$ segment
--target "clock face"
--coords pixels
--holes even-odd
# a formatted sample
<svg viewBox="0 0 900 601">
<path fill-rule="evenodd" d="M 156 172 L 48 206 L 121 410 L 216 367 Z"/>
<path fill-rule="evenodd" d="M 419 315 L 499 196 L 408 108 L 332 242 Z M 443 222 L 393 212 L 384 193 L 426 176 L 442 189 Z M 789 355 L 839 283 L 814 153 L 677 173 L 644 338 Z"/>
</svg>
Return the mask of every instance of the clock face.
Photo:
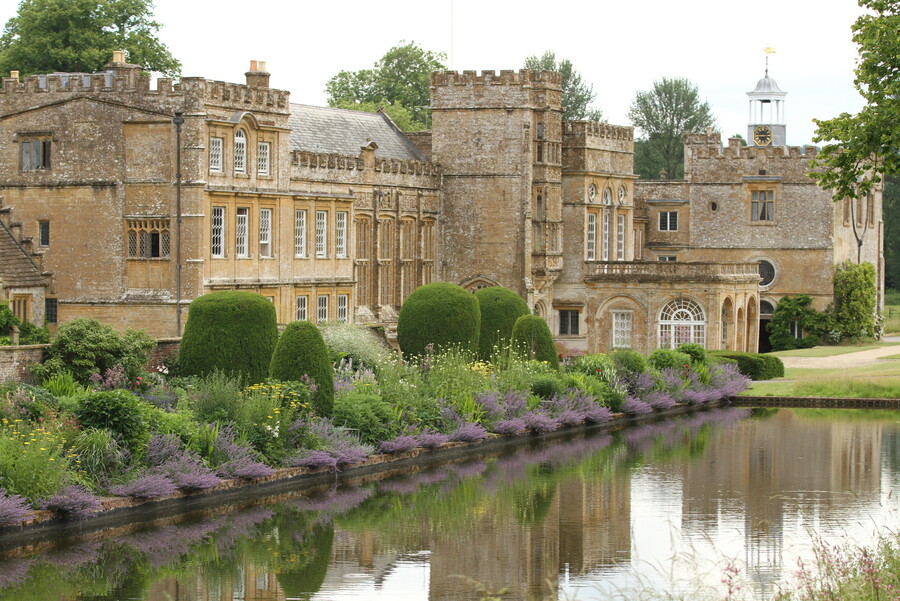
<svg viewBox="0 0 900 601">
<path fill-rule="evenodd" d="M 767 146 L 771 144 L 773 140 L 773 132 L 768 126 L 762 125 L 754 128 L 753 139 L 756 145 L 761 146 Z"/>
</svg>

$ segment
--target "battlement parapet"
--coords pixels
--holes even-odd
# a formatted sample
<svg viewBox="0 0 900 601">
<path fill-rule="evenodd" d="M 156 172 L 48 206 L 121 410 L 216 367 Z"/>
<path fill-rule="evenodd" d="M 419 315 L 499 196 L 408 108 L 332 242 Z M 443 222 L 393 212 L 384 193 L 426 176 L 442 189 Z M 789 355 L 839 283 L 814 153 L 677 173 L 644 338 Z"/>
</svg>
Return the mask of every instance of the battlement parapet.
<svg viewBox="0 0 900 601">
<path fill-rule="evenodd" d="M 364 169 L 364 162 L 362 156 L 358 156 L 323 153 L 315 153 L 304 151 L 292 151 L 291 156 L 292 165 L 303 168 L 315 170 L 360 171 Z M 435 163 L 422 161 L 391 159 L 384 158 L 375 160 L 374 168 L 376 172 L 401 174 L 406 175 L 421 175 L 432 176 L 440 174 L 439 169 Z"/>
<path fill-rule="evenodd" d="M 629 126 L 620 126 L 591 121 L 566 121 L 564 124 L 564 136 L 573 137 L 598 138 L 612 140 L 633 141 L 634 137 L 634 128 Z"/>
<path fill-rule="evenodd" d="M 112 91 L 118 92 L 131 91 L 138 93 L 170 95 L 181 95 L 177 84 L 173 86 L 172 80 L 168 78 L 158 78 L 156 89 L 151 89 L 149 77 L 141 75 L 134 77 L 127 75 L 119 75 L 111 71 L 96 73 L 55 73 L 29 76 L 21 80 L 15 77 L 2 77 L 2 86 L 0 86 L 0 94 L 19 94 L 42 93 L 78 93 Z"/>
<path fill-rule="evenodd" d="M 230 106 L 240 105 L 248 110 L 274 111 L 289 114 L 289 100 L 290 92 L 266 87 L 256 86 L 195 78 L 186 78 L 181 81 L 186 92 L 195 91 L 206 100 L 215 102 Z"/>
<path fill-rule="evenodd" d="M 739 139 L 729 139 L 729 145 L 723 148 L 719 141 L 719 134 L 685 134 L 685 144 L 691 156 L 698 159 L 710 158 L 744 159 L 755 159 L 762 154 L 769 158 L 782 158 L 796 160 L 808 160 L 813 159 L 817 156 L 818 148 L 814 146 L 770 146 L 762 147 L 741 145 Z"/>
<path fill-rule="evenodd" d="M 562 81 L 560 72 L 523 69 L 518 71 L 512 70 L 502 70 L 497 73 L 492 70 L 483 70 L 480 74 L 476 71 L 441 71 L 433 72 L 431 78 L 431 86 L 462 86 L 485 85 L 496 85 L 542 87 L 561 89 Z"/>
</svg>

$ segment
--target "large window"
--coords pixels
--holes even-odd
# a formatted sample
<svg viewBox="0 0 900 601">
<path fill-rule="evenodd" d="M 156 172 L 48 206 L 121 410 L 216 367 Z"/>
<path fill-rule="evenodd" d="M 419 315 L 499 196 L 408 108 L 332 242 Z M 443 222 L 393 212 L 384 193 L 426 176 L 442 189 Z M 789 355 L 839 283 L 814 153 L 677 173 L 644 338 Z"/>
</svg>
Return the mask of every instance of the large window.
<svg viewBox="0 0 900 601">
<path fill-rule="evenodd" d="M 603 244 L 602 251 L 602 261 L 609 261 L 610 251 L 610 213 L 607 209 L 603 214 L 603 225 L 602 234 L 603 238 L 602 243 Z"/>
<path fill-rule="evenodd" d="M 264 257 L 268 258 L 273 256 L 272 249 L 272 208 L 263 208 L 259 210 L 259 249 L 260 257 Z"/>
<path fill-rule="evenodd" d="M 306 295 L 301 295 L 296 297 L 296 320 L 300 321 L 304 321 L 308 320 L 308 303 L 309 297 Z"/>
<path fill-rule="evenodd" d="M 618 261 L 623 261 L 625 257 L 625 215 L 617 215 L 617 229 L 616 240 L 617 244 L 616 257 Z"/>
<path fill-rule="evenodd" d="M 294 254 L 296 258 L 305 258 L 307 255 L 307 210 L 299 209 L 295 211 L 294 238 Z"/>
<path fill-rule="evenodd" d="M 613 348 L 632 348 L 633 314 L 631 311 L 612 311 L 613 323 Z"/>
<path fill-rule="evenodd" d="M 210 137 L 209 158 L 209 169 L 213 172 L 221 172 L 223 169 L 223 138 L 219 137 Z"/>
<path fill-rule="evenodd" d="M 257 171 L 258 175 L 266 176 L 270 175 L 270 152 L 271 146 L 269 142 L 258 142 L 257 157 Z"/>
<path fill-rule="evenodd" d="M 128 259 L 136 259 L 168 258 L 170 254 L 170 232 L 168 219 L 130 219 L 126 222 L 128 246 Z"/>
<path fill-rule="evenodd" d="M 234 172 L 242 174 L 246 172 L 246 153 L 247 155 L 246 135 L 244 131 L 240 129 L 238 129 L 235 134 L 234 141 Z"/>
<path fill-rule="evenodd" d="M 659 231 L 678 231 L 678 211 L 661 211 L 659 214 Z"/>
<path fill-rule="evenodd" d="M 45 318 L 44 316 L 45 323 L 49 324 L 58 322 L 58 298 L 45 298 Z"/>
<path fill-rule="evenodd" d="M 673 349 L 683 343 L 694 343 L 705 346 L 705 316 L 702 308 L 697 302 L 690 299 L 681 298 L 672 300 L 665 304 L 660 313 L 658 336 L 658 348 L 668 348 Z"/>
<path fill-rule="evenodd" d="M 211 257 L 224 257 L 225 207 L 212 207 L 211 230 Z"/>
<path fill-rule="evenodd" d="M 235 253 L 237 257 L 243 258 L 248 257 L 249 208 L 243 207 L 237 208 L 235 230 Z"/>
<path fill-rule="evenodd" d="M 51 147 L 51 140 L 49 136 L 29 136 L 31 137 L 20 138 L 21 158 L 21 170 L 41 170 L 50 169 Z"/>
<path fill-rule="evenodd" d="M 329 295 L 319 295 L 317 299 L 317 322 L 322 323 L 328 320 L 329 304 Z"/>
<path fill-rule="evenodd" d="M 579 311 L 566 309 L 567 310 L 559 310 L 559 335 L 579 335 Z"/>
<path fill-rule="evenodd" d="M 345 211 L 339 211 L 335 213 L 335 254 L 337 258 L 347 258 L 347 223 L 348 213 Z"/>
<path fill-rule="evenodd" d="M 349 296 L 345 294 L 338 294 L 337 297 L 337 321 L 344 323 L 348 323 L 349 303 Z"/>
<path fill-rule="evenodd" d="M 316 246 L 316 258 L 323 258 L 327 257 L 327 229 L 328 211 L 316 211 L 316 238 L 315 242 Z"/>
<path fill-rule="evenodd" d="M 774 190 L 754 190 L 751 194 L 751 221 L 774 221 Z"/>
</svg>

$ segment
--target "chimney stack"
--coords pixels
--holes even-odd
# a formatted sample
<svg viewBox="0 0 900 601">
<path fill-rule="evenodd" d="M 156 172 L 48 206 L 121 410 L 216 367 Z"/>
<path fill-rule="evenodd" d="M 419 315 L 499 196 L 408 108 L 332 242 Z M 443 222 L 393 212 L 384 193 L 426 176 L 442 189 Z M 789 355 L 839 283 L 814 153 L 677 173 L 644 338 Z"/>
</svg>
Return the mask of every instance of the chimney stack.
<svg viewBox="0 0 900 601">
<path fill-rule="evenodd" d="M 18 70 L 13 70 L 11 71 L 10 72 L 10 78 L 13 78 L 17 80 L 18 82 L 20 73 Z"/>
<path fill-rule="evenodd" d="M 264 61 L 250 60 L 250 70 L 245 73 L 246 79 L 246 83 L 248 86 L 268 88 L 270 75 L 266 70 L 266 62 Z"/>
</svg>

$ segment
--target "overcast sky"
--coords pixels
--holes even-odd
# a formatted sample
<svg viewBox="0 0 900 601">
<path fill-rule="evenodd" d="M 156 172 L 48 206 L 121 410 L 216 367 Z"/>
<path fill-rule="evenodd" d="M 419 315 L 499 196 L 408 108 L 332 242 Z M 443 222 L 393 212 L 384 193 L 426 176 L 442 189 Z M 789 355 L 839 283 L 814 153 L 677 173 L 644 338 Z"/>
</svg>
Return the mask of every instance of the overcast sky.
<svg viewBox="0 0 900 601">
<path fill-rule="evenodd" d="M 788 144 L 809 144 L 815 127 L 810 120 L 859 110 L 863 102 L 853 87 L 853 69 L 857 55 L 850 28 L 861 11 L 855 0 L 729 0 L 543 1 L 442 0 L 320 1 L 292 0 L 155 0 L 157 20 L 163 25 L 159 37 L 183 64 L 183 75 L 243 83 L 250 60 L 266 60 L 273 87 L 290 90 L 292 102 L 325 106 L 324 83 L 338 71 L 368 68 L 391 47 L 403 40 L 416 42 L 428 50 L 446 52 L 448 67 L 454 70 L 520 69 L 526 56 L 553 49 L 559 58 L 569 58 L 598 95 L 595 102 L 610 123 L 628 125 L 627 110 L 637 91 L 652 89 L 653 81 L 664 76 L 689 78 L 710 104 L 724 138 L 739 132 L 745 136 L 749 117 L 747 93 L 764 74 L 766 46 L 777 50 L 770 58 L 770 75 L 787 94 L 785 102 Z M 5 23 L 17 10 L 19 0 L 0 0 L 0 19 Z"/>
</svg>

